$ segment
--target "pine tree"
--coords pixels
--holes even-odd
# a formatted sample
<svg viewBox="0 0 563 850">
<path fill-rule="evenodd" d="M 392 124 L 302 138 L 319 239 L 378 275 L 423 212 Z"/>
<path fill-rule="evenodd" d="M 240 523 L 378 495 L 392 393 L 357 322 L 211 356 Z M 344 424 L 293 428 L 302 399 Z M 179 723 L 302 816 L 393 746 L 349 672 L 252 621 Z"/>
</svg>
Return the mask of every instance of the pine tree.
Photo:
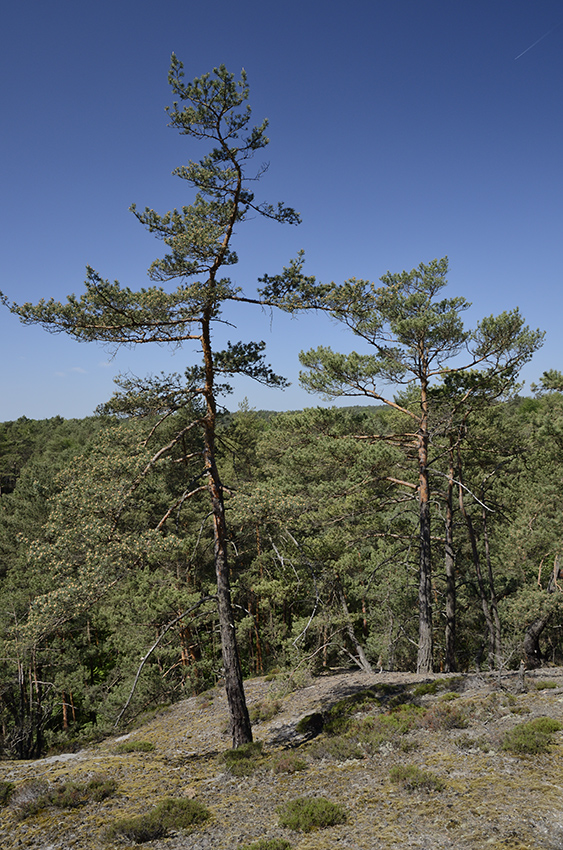
<svg viewBox="0 0 563 850">
<path fill-rule="evenodd" d="M 402 413 L 411 424 L 403 436 L 416 456 L 419 523 L 419 636 L 417 670 L 425 673 L 433 668 L 431 515 L 429 449 L 432 388 L 453 373 L 466 373 L 479 369 L 490 375 L 503 375 L 508 383 L 541 344 L 543 333 L 528 329 L 517 310 L 484 319 L 473 333 L 463 327 L 462 314 L 471 304 L 461 297 L 443 298 L 441 293 L 447 284 L 448 260 L 443 258 L 394 275 L 389 272 L 381 278 L 382 286 L 363 280 L 352 279 L 340 284 L 322 284 L 302 274 L 303 257 L 299 257 L 281 275 L 263 278 L 263 295 L 286 310 L 321 309 L 345 325 L 372 350 L 367 354 L 341 354 L 323 346 L 300 354 L 300 361 L 308 369 L 301 376 L 302 383 L 308 391 L 321 393 L 324 397 L 363 396 L 379 401 Z M 406 387 L 405 400 L 393 395 L 393 388 Z M 465 363 L 455 359 L 467 349 Z"/>
<path fill-rule="evenodd" d="M 222 268 L 238 262 L 231 243 L 235 227 L 256 213 L 279 222 L 298 224 L 299 217 L 291 207 L 256 202 L 248 184 L 259 179 L 265 167 L 250 173 L 248 161 L 268 144 L 266 120 L 252 128 L 246 72 L 238 82 L 223 65 L 189 83 L 184 82 L 183 64 L 172 54 L 169 81 L 176 101 L 167 110 L 171 125 L 183 135 L 210 143 L 212 149 L 202 158 L 174 170 L 196 194 L 193 204 L 160 215 L 148 207 L 141 213 L 134 204 L 131 209 L 141 223 L 167 246 L 168 252 L 148 268 L 152 286 L 135 291 L 103 278 L 88 266 L 85 292 L 79 298 L 71 294 L 65 303 L 41 300 L 38 304 L 7 305 L 25 324 L 39 324 L 51 332 L 65 332 L 82 341 L 96 341 L 114 349 L 122 345 L 195 343 L 201 354 L 200 362 L 186 370 L 184 378 L 177 375 L 144 381 L 125 379 L 108 409 L 130 414 L 148 411 L 163 414 L 196 404 L 200 398 L 201 411 L 182 432 L 199 427 L 203 432 L 203 449 L 194 488 L 200 490 L 200 481 L 205 479 L 212 505 L 217 594 L 227 695 L 230 709 L 234 747 L 253 739 L 244 695 L 231 600 L 223 485 L 216 459 L 217 393 L 226 387 L 217 383 L 217 376 L 243 374 L 273 386 L 284 386 L 284 380 L 273 373 L 263 360 L 264 342 L 229 343 L 224 351 L 213 350 L 212 331 L 226 301 L 257 303 L 256 299 L 247 297 L 228 278 L 219 276 Z M 173 289 L 164 287 L 171 281 L 180 281 Z M 171 448 L 163 445 L 162 455 Z"/>
</svg>

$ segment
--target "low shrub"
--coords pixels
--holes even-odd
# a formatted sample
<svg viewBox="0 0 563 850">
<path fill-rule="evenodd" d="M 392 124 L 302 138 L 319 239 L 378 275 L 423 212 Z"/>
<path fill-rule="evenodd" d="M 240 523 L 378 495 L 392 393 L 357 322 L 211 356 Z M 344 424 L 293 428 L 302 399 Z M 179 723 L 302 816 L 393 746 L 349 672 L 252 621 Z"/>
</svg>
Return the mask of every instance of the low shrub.
<svg viewBox="0 0 563 850">
<path fill-rule="evenodd" d="M 462 676 L 445 679 L 436 679 L 432 681 L 420 684 L 415 687 L 413 691 L 414 696 L 418 697 L 426 695 L 434 695 L 443 690 L 453 691 L 456 688 L 461 688 L 463 685 L 463 676 Z"/>
<path fill-rule="evenodd" d="M 439 688 L 440 684 L 438 680 L 434 680 L 434 681 L 423 683 L 415 687 L 413 691 L 414 696 L 418 697 L 426 695 L 435 695 Z"/>
<path fill-rule="evenodd" d="M 262 839 L 249 845 L 245 845 L 237 849 L 239 850 L 291 850 L 291 844 L 287 841 L 283 839 L 277 839 Z"/>
<path fill-rule="evenodd" d="M 431 731 L 440 731 L 467 727 L 468 723 L 466 711 L 464 707 L 450 702 L 444 702 L 433 706 L 426 711 L 421 719 L 421 725 L 425 728 Z"/>
<path fill-rule="evenodd" d="M 408 753 L 414 751 L 418 749 L 420 745 L 418 741 L 414 740 L 402 739 L 399 743 L 399 750 L 404 753 Z"/>
<path fill-rule="evenodd" d="M 11 801 L 15 808 L 17 818 L 23 819 L 49 807 L 66 808 L 74 808 L 93 802 L 99 802 L 114 794 L 117 788 L 117 782 L 104 776 L 96 776 L 88 781 L 81 783 L 70 781 L 50 787 L 44 782 L 31 782 L 21 786 L 17 793 L 12 795 Z"/>
<path fill-rule="evenodd" d="M 275 757 L 272 761 L 272 769 L 275 774 L 288 773 L 290 774 L 307 769 L 307 763 L 302 759 L 293 753 L 284 753 Z"/>
<path fill-rule="evenodd" d="M 7 781 L 0 781 L 0 806 L 4 806 L 9 802 L 12 795 L 16 787 L 14 783 Z"/>
<path fill-rule="evenodd" d="M 535 689 L 537 690 L 554 689 L 558 687 L 557 683 L 552 680 L 541 680 L 535 683 Z"/>
<path fill-rule="evenodd" d="M 411 704 L 404 704 L 398 706 L 387 713 L 365 717 L 352 722 L 350 734 L 356 738 L 362 751 L 372 754 L 378 751 L 382 745 L 391 743 L 399 746 L 399 739 L 413 730 L 420 727 L 424 709 Z"/>
<path fill-rule="evenodd" d="M 223 759 L 229 772 L 234 776 L 238 777 L 251 775 L 258 767 L 262 759 L 262 752 L 263 746 L 262 742 L 250 742 L 250 743 L 242 745 L 237 748 L 226 751 L 223 755 Z"/>
<path fill-rule="evenodd" d="M 106 836 L 109 840 L 113 840 L 117 837 L 121 837 L 138 844 L 159 839 L 165 836 L 167 832 L 167 828 L 156 810 L 152 810 L 144 815 L 140 815 L 136 817 L 124 818 L 118 820 L 110 827 L 106 831 Z"/>
<path fill-rule="evenodd" d="M 393 709 L 389 714 L 376 716 L 375 720 L 377 721 L 374 728 L 387 726 L 388 729 L 399 735 L 404 735 L 416 728 L 420 727 L 422 718 L 424 714 L 424 709 L 416 705 L 410 704 L 403 704 Z"/>
<path fill-rule="evenodd" d="M 333 803 L 325 798 L 320 797 L 316 798 L 299 798 L 285 802 L 277 808 L 280 825 L 296 831 L 307 832 L 332 826 L 346 822 L 347 816 L 345 809 L 341 805 Z"/>
<path fill-rule="evenodd" d="M 379 706 L 381 703 L 373 690 L 365 690 L 345 698 L 332 705 L 328 712 L 324 716 L 323 730 L 328 734 L 339 734 L 349 728 L 351 715 L 361 710 L 365 711 L 371 708 Z"/>
<path fill-rule="evenodd" d="M 415 765 L 397 765 L 390 770 L 390 778 L 393 783 L 399 784 L 408 791 L 441 791 L 445 787 L 443 782 L 436 776 L 430 772 L 422 769 Z"/>
<path fill-rule="evenodd" d="M 364 753 L 360 748 L 357 741 L 353 738 L 346 735 L 338 737 L 324 738 L 311 744 L 308 751 L 313 759 L 319 759 L 328 758 L 340 761 L 344 761 L 364 758 Z"/>
<path fill-rule="evenodd" d="M 165 837 L 170 829 L 190 829 L 203 823 L 210 817 L 209 811 L 200 803 L 194 800 L 166 798 L 154 808 L 145 814 L 134 817 L 120 819 L 107 829 L 106 837 L 111 840 L 120 837 L 139 844 Z"/>
<path fill-rule="evenodd" d="M 533 720 L 519 724 L 504 734 L 502 749 L 517 755 L 536 754 L 548 752 L 553 741 L 553 734 L 563 729 L 563 722 L 547 717 L 538 717 Z"/>
<path fill-rule="evenodd" d="M 271 688 L 274 698 L 278 697 L 282 698 L 296 691 L 309 687 L 313 681 L 313 677 L 308 669 L 300 669 L 290 673 L 282 673 L 271 677 L 266 677 L 266 681 L 271 681 L 274 683 Z"/>
<path fill-rule="evenodd" d="M 131 740 L 119 743 L 116 747 L 115 752 L 119 754 L 141 752 L 149 752 L 155 749 L 154 743 L 144 740 Z"/>
<path fill-rule="evenodd" d="M 306 668 L 302 668 L 294 671 L 289 675 L 288 681 L 292 690 L 300 690 L 309 687 L 313 682 L 313 677 L 310 671 Z"/>
<path fill-rule="evenodd" d="M 313 758 L 321 758 L 328 757 L 342 761 L 363 758 L 367 754 L 372 754 L 378 751 L 382 745 L 389 744 L 400 746 L 399 739 L 412 730 L 421 726 L 421 719 L 425 713 L 424 708 L 411 704 L 400 704 L 386 713 L 357 718 L 341 717 L 342 725 L 346 732 L 337 736 L 333 735 L 312 744 L 309 751 Z M 369 704 L 373 703 L 372 696 Z"/>
<path fill-rule="evenodd" d="M 485 736 L 473 737 L 467 734 L 457 736 L 454 742 L 455 746 L 464 751 L 473 750 L 480 750 L 484 752 L 489 752 L 494 749 L 491 743 Z"/>
<path fill-rule="evenodd" d="M 211 689 L 200 694 L 197 699 L 197 705 L 198 709 L 206 709 L 210 707 L 213 703 L 215 695 L 215 690 Z"/>
<path fill-rule="evenodd" d="M 281 701 L 277 699 L 265 698 L 249 709 L 249 715 L 252 723 L 268 722 L 270 720 L 279 713 L 281 706 Z"/>
<path fill-rule="evenodd" d="M 47 782 L 43 780 L 31 780 L 20 785 L 12 794 L 10 802 L 17 820 L 22 820 L 39 812 L 47 807 L 48 801 L 49 786 Z"/>
<path fill-rule="evenodd" d="M 231 775 L 235 777 L 243 777 L 252 775 L 254 773 L 258 766 L 257 762 L 251 758 L 242 758 L 238 760 L 228 764 L 228 770 Z"/>
<path fill-rule="evenodd" d="M 51 805 L 60 808 L 73 808 L 85 804 L 86 800 L 86 788 L 78 783 L 69 781 L 57 786 L 49 792 L 45 799 L 46 805 Z"/>
<path fill-rule="evenodd" d="M 92 778 L 87 785 L 89 797 L 89 799 L 95 802 L 100 802 L 115 793 L 117 789 L 117 782 L 102 775 L 99 775 Z"/>
</svg>

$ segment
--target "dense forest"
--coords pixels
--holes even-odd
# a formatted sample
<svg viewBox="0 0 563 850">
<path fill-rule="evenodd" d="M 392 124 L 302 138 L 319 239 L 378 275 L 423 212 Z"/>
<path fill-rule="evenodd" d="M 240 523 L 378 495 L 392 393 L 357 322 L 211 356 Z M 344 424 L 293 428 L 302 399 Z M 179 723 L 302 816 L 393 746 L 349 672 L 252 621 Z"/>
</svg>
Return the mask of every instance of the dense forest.
<svg viewBox="0 0 563 850">
<path fill-rule="evenodd" d="M 126 704 L 142 662 L 142 668 L 122 723 L 153 706 L 204 690 L 223 677 L 216 605 L 212 517 L 204 486 L 195 488 L 190 459 L 202 453 L 201 437 L 185 428 L 185 409 L 159 422 L 153 417 L 97 416 L 82 420 L 18 420 L 0 425 L 0 538 L 2 666 L 0 676 L 0 707 L 4 753 L 18 758 L 39 755 L 49 744 L 110 729 Z M 271 414 L 244 408 L 220 415 L 216 448 L 223 475 L 229 533 L 231 582 L 240 656 L 245 676 L 308 668 L 314 672 L 355 664 L 363 669 L 411 670 L 417 666 L 420 520 L 416 444 L 398 436 L 409 431 L 405 415 L 385 406 L 330 408 Z M 563 469 L 563 397 L 551 372 L 531 399 L 516 397 L 485 405 L 465 419 L 454 443 L 440 403 L 430 431 L 433 663 L 436 670 L 497 669 L 561 661 L 563 610 L 558 563 L 561 544 L 559 503 Z"/>
<path fill-rule="evenodd" d="M 24 322 L 110 348 L 156 345 L 191 349 L 184 375 L 118 376 L 116 394 L 91 418 L 79 421 L 21 419 L 0 425 L 0 640 L 0 717 L 3 752 L 22 758 L 38 756 L 49 746 L 127 723 L 140 712 L 225 680 L 234 747 L 253 740 L 242 679 L 278 668 L 319 670 L 353 664 L 363 669 L 415 669 L 420 673 L 539 664 L 560 659 L 559 498 L 562 478 L 563 376 L 555 370 L 544 373 L 533 399 L 518 398 L 520 371 L 542 343 L 543 334 L 526 326 L 517 309 L 484 318 L 468 330 L 461 318 L 470 305 L 463 297 L 444 297 L 449 264 L 446 257 L 379 279 L 324 283 L 304 273 L 304 254 L 298 254 L 281 273 L 261 277 L 256 291 L 246 293 L 224 273 L 238 259 L 232 243 L 239 226 L 256 217 L 294 226 L 301 220 L 292 207 L 255 200 L 255 187 L 266 166 L 251 167 L 252 158 L 268 144 L 267 121 L 252 127 L 246 73 L 238 81 L 222 66 L 186 84 L 182 64 L 173 54 L 168 78 L 175 101 L 167 110 L 171 126 L 192 141 L 210 146 L 202 158 L 175 169 L 196 200 L 161 216 L 151 208 L 130 207 L 139 222 L 167 247 L 148 269 L 151 285 L 135 291 L 88 268 L 84 292 L 63 302 L 12 303 L 0 292 L 0 301 Z M 350 332 L 347 354 L 323 346 L 300 354 L 303 386 L 327 399 L 354 398 L 360 406 L 267 415 L 245 407 L 232 414 L 220 406 L 233 377 L 241 375 L 277 388 L 287 383 L 266 364 L 263 341 L 228 341 L 223 351 L 214 347 L 216 325 L 231 326 L 229 308 L 322 312 Z"/>
</svg>

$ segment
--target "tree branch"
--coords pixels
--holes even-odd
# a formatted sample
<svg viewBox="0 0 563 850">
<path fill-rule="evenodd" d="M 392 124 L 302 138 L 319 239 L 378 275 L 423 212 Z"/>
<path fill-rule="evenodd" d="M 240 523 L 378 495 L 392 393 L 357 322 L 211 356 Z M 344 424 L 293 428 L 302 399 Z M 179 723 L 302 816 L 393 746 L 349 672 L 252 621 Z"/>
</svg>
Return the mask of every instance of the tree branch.
<svg viewBox="0 0 563 850">
<path fill-rule="evenodd" d="M 169 623 L 167 625 L 143 658 L 137 672 L 131 691 L 127 700 L 116 720 L 113 728 L 117 728 L 122 717 L 129 705 L 134 694 L 140 676 L 145 664 L 164 636 L 173 626 L 183 618 L 195 610 L 203 604 L 210 601 L 216 601 L 216 596 L 204 596 L 196 604 L 177 617 Z"/>
</svg>

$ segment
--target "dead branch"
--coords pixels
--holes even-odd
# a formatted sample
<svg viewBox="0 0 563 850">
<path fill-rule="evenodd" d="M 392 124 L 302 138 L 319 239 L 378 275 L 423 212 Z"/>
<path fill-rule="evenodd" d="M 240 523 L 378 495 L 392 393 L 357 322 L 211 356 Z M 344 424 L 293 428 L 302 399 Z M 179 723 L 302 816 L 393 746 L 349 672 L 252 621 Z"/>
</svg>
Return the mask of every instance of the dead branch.
<svg viewBox="0 0 563 850">
<path fill-rule="evenodd" d="M 126 702 L 114 724 L 114 728 L 117 728 L 122 717 L 129 705 L 134 694 L 140 676 L 145 664 L 164 636 L 173 626 L 183 618 L 195 610 L 203 604 L 210 601 L 216 601 L 216 596 L 204 596 L 194 605 L 168 623 L 154 643 L 142 659 L 133 683 L 132 689 Z"/>
</svg>

